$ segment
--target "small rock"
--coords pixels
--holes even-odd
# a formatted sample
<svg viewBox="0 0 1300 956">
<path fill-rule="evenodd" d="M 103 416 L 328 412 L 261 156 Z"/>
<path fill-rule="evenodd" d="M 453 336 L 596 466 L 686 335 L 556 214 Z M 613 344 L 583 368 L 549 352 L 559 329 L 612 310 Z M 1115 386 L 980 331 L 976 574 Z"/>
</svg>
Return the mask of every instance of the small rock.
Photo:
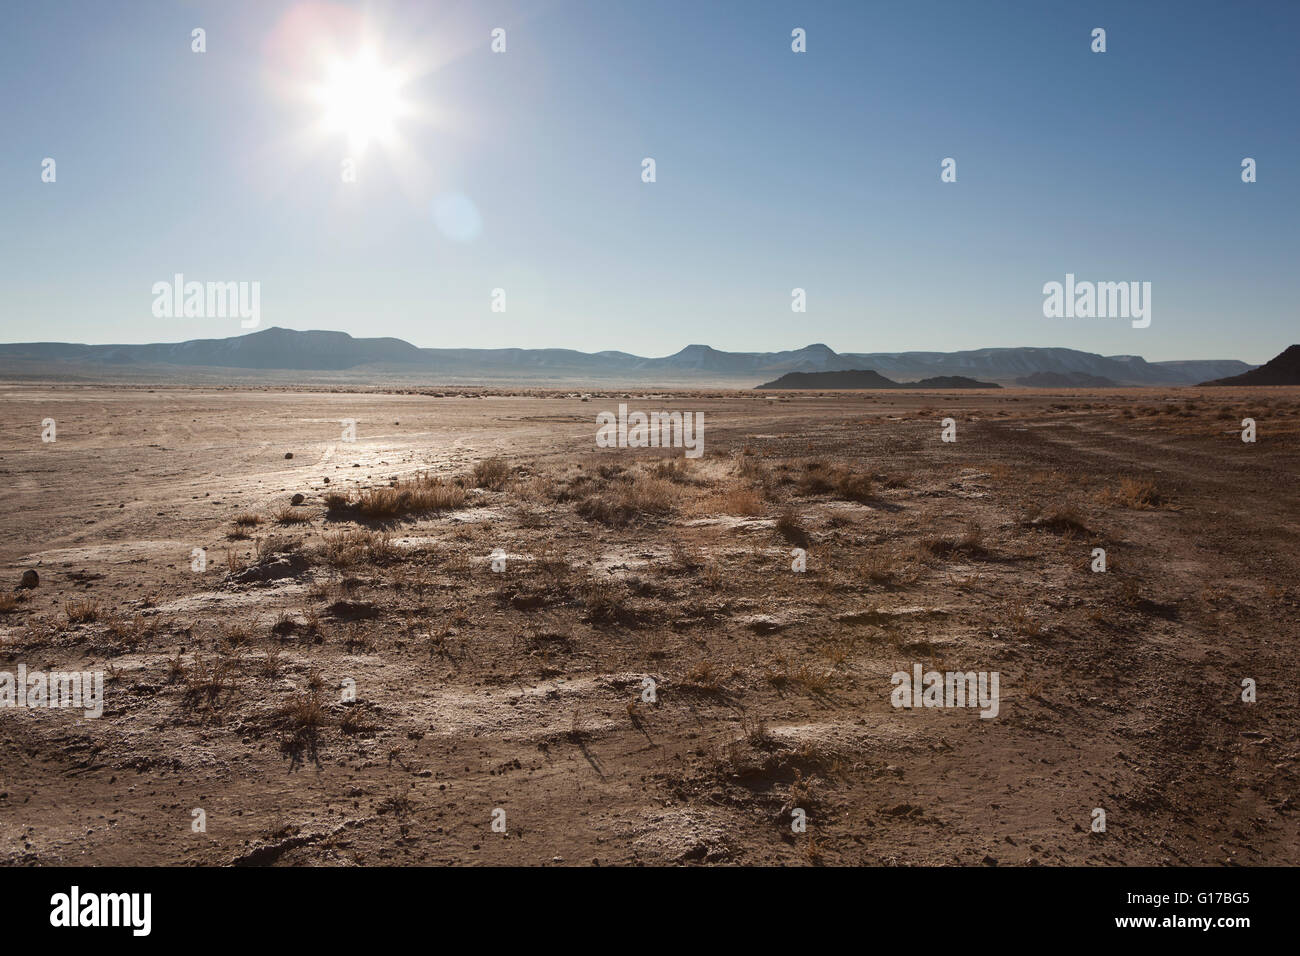
<svg viewBox="0 0 1300 956">
<path fill-rule="evenodd" d="M 296 506 L 302 504 L 305 499 L 304 495 L 300 493 L 293 494 L 291 501 L 291 505 Z"/>
<path fill-rule="evenodd" d="M 39 574 L 33 569 L 28 569 L 23 572 L 19 587 L 27 589 L 33 589 L 39 586 Z"/>
<path fill-rule="evenodd" d="M 269 555 L 258 563 L 240 571 L 227 575 L 225 579 L 226 583 L 248 583 L 269 581 L 299 576 L 308 569 L 308 563 L 305 557 L 298 553 Z"/>
<path fill-rule="evenodd" d="M 294 457 L 292 452 L 288 452 L 283 456 L 287 460 L 291 459 Z"/>
</svg>

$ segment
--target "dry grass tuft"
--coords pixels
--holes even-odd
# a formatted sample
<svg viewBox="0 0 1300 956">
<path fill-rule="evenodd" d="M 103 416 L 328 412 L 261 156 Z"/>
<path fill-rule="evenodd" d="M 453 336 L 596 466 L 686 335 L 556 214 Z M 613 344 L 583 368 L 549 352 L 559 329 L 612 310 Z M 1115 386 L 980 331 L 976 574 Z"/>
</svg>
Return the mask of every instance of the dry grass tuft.
<svg viewBox="0 0 1300 956">
<path fill-rule="evenodd" d="M 763 499 L 759 492 L 747 487 L 736 487 L 728 490 L 723 496 L 721 502 L 721 509 L 725 514 L 748 517 L 756 516 L 763 513 Z"/>
<path fill-rule="evenodd" d="M 776 530 L 789 542 L 800 547 L 806 547 L 810 541 L 810 537 L 806 529 L 802 526 L 799 516 L 793 508 L 785 508 L 776 519 Z"/>
<path fill-rule="evenodd" d="M 1164 497 L 1160 494 L 1154 481 L 1126 477 L 1121 478 L 1118 489 L 1109 490 L 1107 497 L 1110 502 L 1136 509 L 1157 509 L 1165 503 Z"/>
<path fill-rule="evenodd" d="M 459 508 L 464 506 L 466 498 L 465 486 L 453 481 L 425 475 L 386 487 L 362 491 L 356 503 L 356 510 L 364 517 L 373 519 L 390 520 L 413 514 L 423 514 Z"/>
<path fill-rule="evenodd" d="M 328 512 L 333 513 L 345 512 L 352 509 L 353 505 L 348 495 L 343 492 L 333 491 L 325 494 L 323 498 L 324 503 Z"/>
<path fill-rule="evenodd" d="M 847 500 L 859 502 L 868 502 L 873 498 L 873 485 L 869 476 L 857 473 L 844 465 L 828 466 L 818 459 L 804 463 L 804 472 L 797 482 L 797 487 L 803 495 L 816 495 L 834 493 L 837 497 Z"/>
<path fill-rule="evenodd" d="M 65 612 L 68 623 L 91 623 L 97 621 L 100 617 L 102 612 L 100 606 L 96 601 L 88 600 L 76 600 L 69 602 L 65 605 Z"/>
<path fill-rule="evenodd" d="M 276 512 L 274 517 L 277 524 L 282 525 L 304 524 L 312 521 L 312 515 L 293 506 L 284 506 Z"/>
<path fill-rule="evenodd" d="M 509 478 L 511 473 L 511 468 L 505 460 L 499 457 L 493 457 L 476 462 L 473 471 L 473 479 L 476 487 L 496 491 L 502 490 Z"/>
<path fill-rule="evenodd" d="M 642 518 L 664 516 L 675 510 L 676 493 L 669 481 L 644 475 L 629 481 L 620 474 L 617 480 L 602 490 L 594 492 L 578 501 L 574 508 L 578 514 L 587 519 L 614 526 L 626 525 Z"/>
</svg>

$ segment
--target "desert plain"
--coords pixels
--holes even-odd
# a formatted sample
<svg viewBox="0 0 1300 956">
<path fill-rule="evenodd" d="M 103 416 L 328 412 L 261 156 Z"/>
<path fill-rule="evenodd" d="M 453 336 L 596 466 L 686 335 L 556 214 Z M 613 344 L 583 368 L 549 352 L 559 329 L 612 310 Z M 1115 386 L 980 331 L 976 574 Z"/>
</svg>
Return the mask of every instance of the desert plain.
<svg viewBox="0 0 1300 956">
<path fill-rule="evenodd" d="M 0 386 L 0 670 L 103 672 L 103 713 L 0 706 L 0 861 L 11 864 L 282 865 L 833 865 L 1300 864 L 1297 818 L 1300 390 L 1288 388 L 796 393 L 732 391 L 114 387 L 27 384 Z M 705 450 L 596 448 L 596 416 L 623 403 L 633 410 L 703 412 Z M 998 673 L 998 709 L 894 707 L 891 674 L 924 670 Z M 1242 442 L 1243 419 L 1255 419 L 1256 442 Z"/>
</svg>

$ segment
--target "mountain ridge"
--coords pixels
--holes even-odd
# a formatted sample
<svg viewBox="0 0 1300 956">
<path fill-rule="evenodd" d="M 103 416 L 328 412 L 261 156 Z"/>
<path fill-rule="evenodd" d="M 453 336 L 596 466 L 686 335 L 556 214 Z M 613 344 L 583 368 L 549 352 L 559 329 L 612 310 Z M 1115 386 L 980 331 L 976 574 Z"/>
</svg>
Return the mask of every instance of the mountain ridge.
<svg viewBox="0 0 1300 956">
<path fill-rule="evenodd" d="M 727 352 L 696 342 L 668 356 L 647 357 L 614 350 L 590 353 L 567 349 L 501 349 L 422 348 L 393 337 L 357 338 L 345 332 L 320 330 L 297 331 L 276 327 L 222 339 L 196 339 L 175 343 L 89 345 L 54 342 L 0 344 L 0 375 L 91 377 L 109 373 L 116 378 L 190 375 L 183 370 L 204 369 L 209 379 L 219 379 L 223 370 L 237 370 L 258 379 L 276 375 L 300 381 L 306 373 L 405 380 L 455 375 L 456 379 L 512 382 L 633 381 L 663 384 L 725 383 L 751 387 L 788 372 L 840 372 L 871 369 L 893 380 L 959 376 L 1007 385 L 1037 373 L 1092 376 L 1127 385 L 1190 385 L 1249 372 L 1256 367 L 1236 360 L 1181 360 L 1151 363 L 1138 356 L 1110 356 L 1054 347 L 1007 347 L 948 352 L 837 353 L 823 342 L 779 352 Z"/>
</svg>

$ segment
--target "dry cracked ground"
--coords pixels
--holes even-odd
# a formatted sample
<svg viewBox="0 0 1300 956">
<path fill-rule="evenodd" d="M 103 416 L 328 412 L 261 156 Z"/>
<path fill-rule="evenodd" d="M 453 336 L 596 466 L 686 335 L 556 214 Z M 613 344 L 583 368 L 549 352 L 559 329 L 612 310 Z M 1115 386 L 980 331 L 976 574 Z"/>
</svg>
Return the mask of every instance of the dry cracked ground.
<svg viewBox="0 0 1300 956">
<path fill-rule="evenodd" d="M 1300 864 L 1296 810 L 1299 394 L 1292 389 L 817 393 L 377 391 L 26 386 L 4 388 L 0 457 L 5 503 L 0 549 L 0 671 L 103 671 L 103 716 L 65 709 L 0 707 L 0 859 L 11 864 Z M 674 449 L 596 449 L 595 415 L 622 402 L 634 409 L 703 411 L 706 453 L 693 461 Z M 894 708 L 891 675 L 914 667 L 999 674 L 998 716 L 967 708 Z M 1240 440 L 1245 417 L 1257 420 L 1258 441 Z M 956 421 L 956 442 L 939 440 L 945 417 Z M 356 441 L 342 441 L 342 419 L 356 419 Z M 40 441 L 44 419 L 56 420 L 56 441 Z"/>
</svg>

